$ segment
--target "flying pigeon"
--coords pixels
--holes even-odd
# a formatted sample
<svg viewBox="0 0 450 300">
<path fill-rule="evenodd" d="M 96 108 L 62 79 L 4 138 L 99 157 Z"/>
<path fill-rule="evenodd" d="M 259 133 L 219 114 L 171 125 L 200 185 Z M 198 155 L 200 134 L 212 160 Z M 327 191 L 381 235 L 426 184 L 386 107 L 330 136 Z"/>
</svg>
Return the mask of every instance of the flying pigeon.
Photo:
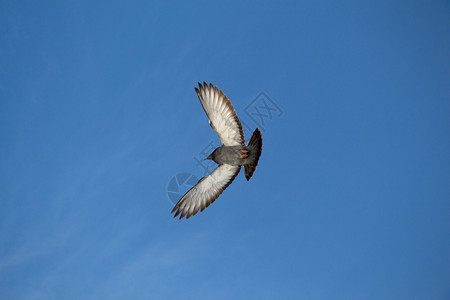
<svg viewBox="0 0 450 300">
<path fill-rule="evenodd" d="M 190 189 L 178 202 L 173 209 L 171 213 L 175 213 L 174 217 L 180 215 L 179 220 L 184 217 L 188 218 L 196 214 L 199 210 L 202 211 L 217 199 L 220 195 L 233 181 L 240 171 L 243 165 L 246 179 L 249 181 L 255 170 L 259 160 L 262 150 L 262 136 L 260 130 L 256 128 L 246 146 L 242 125 L 229 99 L 215 86 L 210 83 L 209 87 L 204 81 L 203 85 L 198 82 L 199 88 L 195 88 L 198 97 L 203 108 L 209 119 L 209 123 L 212 128 L 217 134 L 221 143 L 221 147 L 216 148 L 206 159 L 215 161 L 219 166 L 212 172 L 199 180 L 197 184 Z"/>
</svg>

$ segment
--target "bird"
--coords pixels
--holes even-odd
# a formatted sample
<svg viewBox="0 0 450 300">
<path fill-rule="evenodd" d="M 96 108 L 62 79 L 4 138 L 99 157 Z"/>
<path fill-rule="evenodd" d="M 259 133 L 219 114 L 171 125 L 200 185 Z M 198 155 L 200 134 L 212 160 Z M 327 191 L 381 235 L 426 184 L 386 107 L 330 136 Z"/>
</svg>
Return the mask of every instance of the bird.
<svg viewBox="0 0 450 300">
<path fill-rule="evenodd" d="M 242 125 L 231 102 L 224 93 L 211 83 L 202 82 L 204 84 L 199 83 L 195 90 L 202 106 L 209 120 L 209 124 L 217 134 L 221 142 L 221 146 L 215 149 L 205 160 L 212 160 L 218 164 L 217 168 L 209 174 L 200 179 L 197 184 L 184 194 L 174 207 L 170 214 L 175 213 L 174 218 L 179 217 L 180 221 L 185 215 L 187 219 L 196 214 L 199 210 L 202 211 L 215 201 L 234 180 L 243 166 L 245 176 L 248 181 L 252 178 L 262 152 L 262 135 L 259 129 L 256 127 L 246 146 Z"/>
</svg>

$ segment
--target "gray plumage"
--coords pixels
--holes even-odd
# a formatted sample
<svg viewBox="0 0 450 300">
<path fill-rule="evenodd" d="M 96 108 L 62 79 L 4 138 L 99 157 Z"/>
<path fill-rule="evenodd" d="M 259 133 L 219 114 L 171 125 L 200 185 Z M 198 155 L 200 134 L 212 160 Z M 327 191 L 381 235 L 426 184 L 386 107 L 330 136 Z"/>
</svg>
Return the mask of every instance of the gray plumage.
<svg viewBox="0 0 450 300">
<path fill-rule="evenodd" d="M 186 216 L 186 218 L 196 214 L 199 210 L 202 211 L 218 198 L 223 191 L 229 186 L 240 171 L 242 165 L 243 167 L 247 181 L 252 177 L 258 163 L 262 150 L 262 135 L 258 128 L 253 133 L 246 146 L 242 126 L 231 103 L 221 90 L 214 86 L 210 82 L 209 86 L 204 82 L 202 86 L 199 82 L 199 89 L 195 88 L 198 96 L 203 108 L 208 116 L 210 125 L 218 135 L 222 145 L 214 150 L 207 158 L 216 162 L 219 166 L 210 174 L 200 179 L 198 183 L 187 192 L 178 202 L 173 209 L 174 217 L 180 215 L 180 219 Z"/>
<path fill-rule="evenodd" d="M 215 149 L 206 159 L 212 160 L 218 164 L 228 164 L 234 166 L 244 166 L 246 178 L 247 178 L 248 182 L 252 176 L 254 171 L 256 168 L 259 158 L 261 154 L 262 146 L 262 137 L 259 129 L 256 129 L 253 134 L 249 141 L 247 146 L 222 146 Z M 248 158 L 241 158 L 242 150 L 248 150 Z"/>
</svg>

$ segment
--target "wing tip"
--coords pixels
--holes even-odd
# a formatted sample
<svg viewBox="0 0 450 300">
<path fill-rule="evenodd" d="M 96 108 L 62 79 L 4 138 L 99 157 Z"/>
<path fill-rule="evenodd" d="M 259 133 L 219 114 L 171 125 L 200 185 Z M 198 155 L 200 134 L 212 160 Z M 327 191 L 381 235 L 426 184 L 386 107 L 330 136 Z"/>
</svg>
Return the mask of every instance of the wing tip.
<svg viewBox="0 0 450 300">
<path fill-rule="evenodd" d="M 205 81 L 203 81 L 203 83 L 198 82 L 198 90 L 200 90 L 200 91 L 204 89 L 213 89 L 217 91 L 218 92 L 223 94 L 221 90 L 216 86 L 210 82 L 209 84 Z M 197 90 L 196 86 L 195 89 Z"/>
</svg>

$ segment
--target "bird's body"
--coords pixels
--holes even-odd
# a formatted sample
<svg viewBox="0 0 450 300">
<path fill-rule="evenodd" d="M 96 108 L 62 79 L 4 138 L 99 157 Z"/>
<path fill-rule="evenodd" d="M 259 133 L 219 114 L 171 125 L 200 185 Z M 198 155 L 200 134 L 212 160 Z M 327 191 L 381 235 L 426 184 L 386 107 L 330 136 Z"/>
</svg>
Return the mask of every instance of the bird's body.
<svg viewBox="0 0 450 300">
<path fill-rule="evenodd" d="M 254 146 L 222 146 L 217 148 L 211 153 L 210 158 L 212 160 L 218 164 L 228 164 L 234 166 L 238 166 L 245 165 L 251 162 L 253 157 L 253 153 L 257 154 Z M 241 157 L 243 154 L 243 150 L 248 152 L 248 157 Z"/>
<path fill-rule="evenodd" d="M 186 216 L 187 218 L 196 214 L 199 210 L 203 211 L 208 206 L 217 199 L 222 192 L 229 186 L 240 171 L 242 165 L 248 181 L 252 177 L 258 163 L 262 150 L 262 138 L 261 133 L 258 128 L 254 131 L 246 146 L 242 126 L 231 103 L 221 90 L 211 84 L 208 86 L 205 82 L 202 86 L 199 82 L 199 87 L 196 91 L 200 101 L 209 119 L 209 123 L 213 129 L 218 135 L 222 145 L 214 150 L 206 159 L 211 159 L 219 165 L 212 173 L 204 177 L 181 198 L 172 211 L 175 217 L 180 215 L 180 219 Z"/>
<path fill-rule="evenodd" d="M 211 157 L 210 159 L 220 165 L 221 164 L 228 164 L 234 166 L 239 166 L 245 164 L 246 158 L 241 158 L 242 153 L 243 154 L 242 150 L 246 150 L 247 147 L 243 146 L 222 146 L 217 148 L 213 151 L 209 157 Z"/>
</svg>

